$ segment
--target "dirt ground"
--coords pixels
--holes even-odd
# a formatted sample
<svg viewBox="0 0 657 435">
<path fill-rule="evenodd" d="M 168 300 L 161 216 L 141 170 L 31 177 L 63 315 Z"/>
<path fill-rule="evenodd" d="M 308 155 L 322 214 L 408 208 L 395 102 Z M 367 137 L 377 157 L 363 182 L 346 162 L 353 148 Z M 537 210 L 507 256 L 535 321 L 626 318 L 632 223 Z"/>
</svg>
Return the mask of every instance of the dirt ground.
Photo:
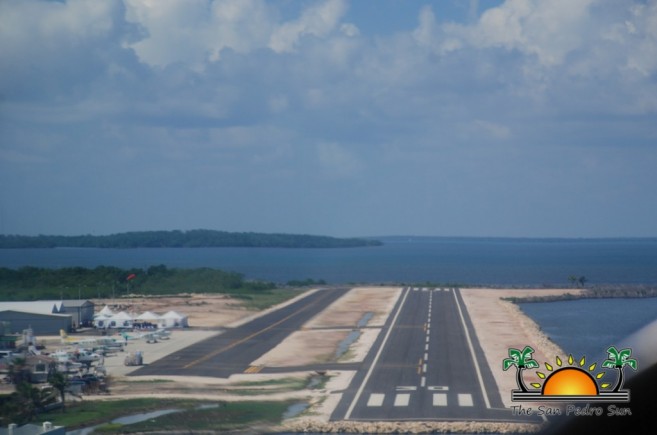
<svg viewBox="0 0 657 435">
<path fill-rule="evenodd" d="M 186 294 L 177 296 L 163 297 L 141 297 L 114 299 L 101 299 L 93 300 L 100 311 L 107 304 L 114 312 L 125 311 L 130 314 L 136 316 L 146 311 L 151 311 L 157 314 L 163 314 L 172 310 L 187 315 L 189 320 L 189 327 L 221 327 L 256 313 L 256 311 L 245 309 L 240 301 L 223 294 Z"/>
<path fill-rule="evenodd" d="M 341 362 L 363 360 L 401 293 L 401 288 L 363 287 L 353 289 L 291 335 L 270 352 L 254 362 L 253 365 L 280 366 L 294 366 L 334 360 L 337 348 L 352 331 L 360 331 L 360 335 L 351 345 Z M 516 305 L 500 299 L 509 296 L 550 295 L 578 291 L 557 289 L 462 289 L 463 299 L 488 363 L 491 368 L 505 405 L 510 406 L 510 391 L 516 388 L 514 373 L 502 370 L 502 362 L 511 347 L 522 349 L 526 344 L 536 349 L 533 358 L 541 364 L 554 360 L 554 355 L 564 355 L 560 348 L 548 339 L 534 322 L 522 313 Z M 182 297 L 122 300 L 120 306 L 109 306 L 113 309 L 139 313 L 147 310 L 159 313 L 175 310 L 188 315 L 191 326 L 212 328 L 241 323 L 258 313 L 242 308 L 239 302 L 221 295 L 191 295 Z M 331 381 L 321 390 L 290 391 L 284 394 L 261 392 L 270 400 L 304 396 L 313 404 L 308 413 L 284 423 L 287 429 L 309 431 L 362 431 L 367 428 L 352 422 L 329 422 L 328 418 L 340 399 L 342 391 L 355 372 L 345 371 L 330 373 Z M 121 380 L 116 385 L 115 395 L 122 396 L 188 395 L 241 400 L 242 396 L 236 396 L 230 392 L 238 378 L 227 380 L 212 380 L 205 378 L 195 381 L 186 378 L 137 382 Z M 368 429 L 383 432 L 401 431 L 420 432 L 429 430 L 478 431 L 493 428 L 472 423 L 409 423 L 390 423 Z M 503 429 L 510 432 L 537 429 L 512 425 Z M 531 373 L 526 373 L 525 382 L 534 382 Z M 238 375 L 255 380 L 257 375 Z M 96 301 L 101 309 L 104 301 Z"/>
</svg>

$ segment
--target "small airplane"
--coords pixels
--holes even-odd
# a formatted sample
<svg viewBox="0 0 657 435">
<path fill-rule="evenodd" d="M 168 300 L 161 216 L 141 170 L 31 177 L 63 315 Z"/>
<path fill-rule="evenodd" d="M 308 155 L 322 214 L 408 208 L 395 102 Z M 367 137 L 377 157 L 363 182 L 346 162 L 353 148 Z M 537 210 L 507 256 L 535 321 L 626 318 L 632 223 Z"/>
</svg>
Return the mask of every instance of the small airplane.
<svg viewBox="0 0 657 435">
<path fill-rule="evenodd" d="M 68 335 L 64 330 L 60 330 L 60 335 L 62 344 L 68 346 L 77 346 L 78 348 L 96 350 L 123 351 L 123 343 L 120 342 L 113 338 L 107 337 L 94 337 L 82 339 L 76 339 L 68 336 Z"/>
<path fill-rule="evenodd" d="M 93 338 L 77 339 L 68 336 L 68 334 L 62 329 L 60 329 L 61 344 L 66 345 L 78 345 L 86 347 L 89 347 L 97 345 L 98 339 L 94 337 Z"/>
<path fill-rule="evenodd" d="M 155 343 L 159 340 L 166 340 L 170 338 L 171 332 L 163 328 L 153 331 L 140 333 L 136 335 L 130 335 L 125 332 L 121 333 L 122 336 L 126 341 L 131 340 L 136 340 L 140 339 L 145 341 L 148 343 Z"/>
</svg>

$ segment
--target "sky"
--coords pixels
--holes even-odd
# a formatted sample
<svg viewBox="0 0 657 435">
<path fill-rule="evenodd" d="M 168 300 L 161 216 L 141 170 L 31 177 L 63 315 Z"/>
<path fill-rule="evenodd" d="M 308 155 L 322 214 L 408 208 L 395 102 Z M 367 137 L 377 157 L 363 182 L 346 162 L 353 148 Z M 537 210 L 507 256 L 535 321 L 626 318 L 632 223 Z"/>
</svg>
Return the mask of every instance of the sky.
<svg viewBox="0 0 657 435">
<path fill-rule="evenodd" d="M 399 235 L 527 237 L 657 237 L 657 0 L 443 1 L 391 0 L 132 0 L 64 1 L 0 0 L 0 234 L 110 234 L 128 231 L 210 229 L 234 231 L 331 235 L 340 237 Z"/>
</svg>

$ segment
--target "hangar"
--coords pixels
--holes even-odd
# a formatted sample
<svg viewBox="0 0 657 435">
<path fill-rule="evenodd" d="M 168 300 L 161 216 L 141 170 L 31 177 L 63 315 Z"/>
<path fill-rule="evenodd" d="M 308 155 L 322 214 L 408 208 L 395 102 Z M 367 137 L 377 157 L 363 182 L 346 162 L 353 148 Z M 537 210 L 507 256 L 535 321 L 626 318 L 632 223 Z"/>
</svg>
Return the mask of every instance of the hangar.
<svg viewBox="0 0 657 435">
<path fill-rule="evenodd" d="M 47 314 L 32 312 L 12 310 L 7 310 L 0 307 L 0 322 L 8 322 L 7 332 L 16 333 L 20 333 L 26 329 L 31 328 L 34 334 L 43 335 L 57 335 L 61 329 L 68 331 L 71 329 L 72 321 L 71 315 L 65 314 Z"/>
<path fill-rule="evenodd" d="M 35 334 L 46 335 L 54 335 L 59 333 L 60 329 L 70 331 L 81 325 L 88 325 L 93 321 L 94 303 L 87 300 L 65 300 L 63 301 L 44 301 L 0 302 L 0 321 L 10 322 L 8 329 L 12 332 L 20 333 L 23 329 L 32 328 Z"/>
</svg>

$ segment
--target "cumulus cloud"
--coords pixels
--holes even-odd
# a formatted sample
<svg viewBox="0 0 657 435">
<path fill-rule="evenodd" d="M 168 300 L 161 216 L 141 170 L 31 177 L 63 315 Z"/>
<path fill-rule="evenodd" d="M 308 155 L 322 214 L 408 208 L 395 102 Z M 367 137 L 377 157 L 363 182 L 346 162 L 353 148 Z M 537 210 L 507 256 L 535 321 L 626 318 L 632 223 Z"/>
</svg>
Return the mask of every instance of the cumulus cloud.
<svg viewBox="0 0 657 435">
<path fill-rule="evenodd" d="M 217 61 L 221 56 L 222 49 L 231 49 L 241 53 L 246 53 L 265 44 L 273 27 L 269 8 L 263 0 L 191 0 L 182 2 L 173 0 L 126 0 L 127 8 L 126 20 L 143 28 L 144 38 L 130 44 L 142 61 L 154 66 L 165 66 L 172 63 L 181 62 L 200 66 L 207 61 Z"/>
<path fill-rule="evenodd" d="M 305 35 L 311 35 L 317 37 L 324 37 L 333 31 L 346 10 L 346 6 L 344 0 L 326 0 L 326 1 L 312 5 L 304 11 L 299 19 L 284 23 L 272 32 L 269 42 L 269 47 L 277 53 L 292 52 L 297 48 L 300 38 Z M 348 29 L 353 32 L 353 28 Z"/>
<path fill-rule="evenodd" d="M 281 196 L 282 203 L 312 196 L 318 184 L 344 179 L 372 190 L 362 195 L 373 198 L 409 198 L 409 192 L 422 191 L 425 198 L 466 204 L 498 199 L 493 187 L 508 191 L 513 178 L 502 178 L 482 196 L 483 175 L 510 173 L 523 179 L 528 191 L 550 185 L 554 196 L 569 195 L 567 185 L 546 184 L 546 179 L 584 180 L 576 170 L 578 163 L 600 162 L 587 170 L 587 177 L 604 182 L 603 172 L 618 162 L 627 170 L 636 162 L 607 150 L 633 147 L 642 162 L 654 162 L 654 127 L 649 121 L 657 111 L 657 0 L 620 2 L 612 0 L 505 1 L 495 5 L 472 0 L 460 19 L 444 15 L 440 1 L 418 8 L 415 25 L 389 26 L 397 17 L 366 24 L 343 0 L 272 2 L 261 0 L 158 0 L 68 1 L 7 0 L 0 3 L 0 184 L 6 187 L 25 179 L 38 166 L 41 176 L 29 189 L 5 191 L 8 199 L 31 194 L 47 203 L 50 184 L 76 192 L 75 174 L 89 174 L 105 181 L 97 191 L 111 199 L 121 195 L 111 187 L 115 177 L 153 186 L 142 191 L 152 194 L 159 189 L 180 192 L 193 185 L 198 198 L 215 197 L 218 203 L 242 197 L 272 202 L 255 187 L 266 183 L 270 192 L 293 192 Z M 527 196 L 516 193 L 503 201 L 526 200 Z M 656 180 L 643 168 L 641 180 Z M 79 164 L 64 163 L 74 154 Z M 386 195 L 370 194 L 385 188 Z M 568 168 L 558 163 L 569 158 Z"/>
</svg>

